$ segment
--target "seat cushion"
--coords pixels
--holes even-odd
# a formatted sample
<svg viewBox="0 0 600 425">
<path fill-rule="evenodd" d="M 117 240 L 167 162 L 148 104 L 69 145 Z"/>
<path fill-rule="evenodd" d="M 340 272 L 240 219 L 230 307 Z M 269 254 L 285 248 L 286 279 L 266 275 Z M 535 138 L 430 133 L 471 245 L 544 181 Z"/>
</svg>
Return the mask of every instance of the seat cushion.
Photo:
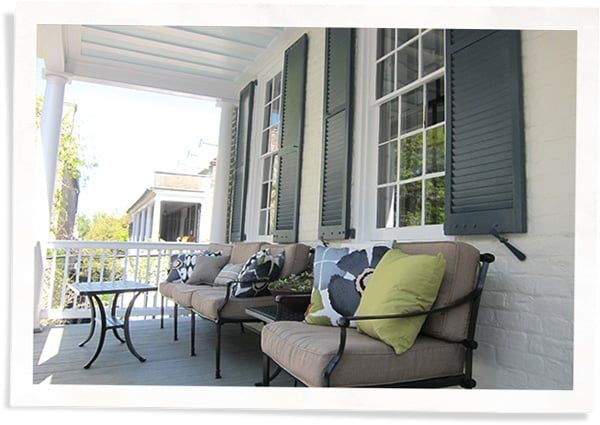
<svg viewBox="0 0 600 425">
<path fill-rule="evenodd" d="M 412 348 L 397 356 L 393 349 L 380 341 L 359 333 L 353 329 L 348 329 L 345 352 L 330 378 L 331 386 L 357 386 L 382 385 L 463 374 L 464 348 L 459 344 L 452 344 L 419 335 Z M 261 350 L 287 371 L 308 386 L 322 386 L 323 370 L 338 350 L 340 330 L 334 327 L 310 325 L 302 322 L 287 322 L 283 321 L 270 323 L 263 328 L 261 335 Z"/>
<path fill-rule="evenodd" d="M 168 298 L 172 298 L 173 289 L 177 286 L 183 284 L 180 282 L 170 282 L 164 281 L 159 284 L 159 291 L 161 295 Z"/>
<path fill-rule="evenodd" d="M 306 270 L 309 264 L 310 256 L 310 247 L 304 244 L 298 243 L 292 244 L 273 244 L 266 246 L 272 255 L 276 255 L 283 251 L 285 252 L 285 260 L 279 278 L 286 278 L 293 274 L 298 274 Z"/>
<path fill-rule="evenodd" d="M 446 258 L 446 268 L 434 307 L 444 306 L 464 296 L 474 289 L 477 281 L 480 253 L 476 248 L 467 243 L 450 241 L 436 242 L 421 242 L 395 243 L 394 247 L 400 249 L 407 254 L 414 255 L 418 254 L 435 255 L 440 253 Z M 433 314 L 427 319 L 423 326 L 423 332 L 437 337 L 455 340 L 460 340 L 466 338 L 468 329 L 468 320 L 470 309 L 470 304 L 466 304 L 445 312 Z"/>
<path fill-rule="evenodd" d="M 217 310 L 224 300 L 226 295 L 226 288 L 222 287 L 200 286 L 193 292 L 191 302 L 192 308 L 199 314 L 206 318 L 213 320 L 217 320 Z M 231 297 L 221 312 L 220 317 L 224 319 L 237 320 L 243 320 L 252 318 L 245 313 L 245 308 L 271 305 L 275 304 L 274 296 L 262 296 L 251 298 L 239 298 Z"/>
<path fill-rule="evenodd" d="M 191 302 L 193 293 L 200 288 L 205 287 L 205 285 L 190 284 L 186 284 L 180 283 L 179 285 L 173 288 L 171 297 L 178 305 L 182 307 L 189 308 L 192 306 Z"/>
</svg>

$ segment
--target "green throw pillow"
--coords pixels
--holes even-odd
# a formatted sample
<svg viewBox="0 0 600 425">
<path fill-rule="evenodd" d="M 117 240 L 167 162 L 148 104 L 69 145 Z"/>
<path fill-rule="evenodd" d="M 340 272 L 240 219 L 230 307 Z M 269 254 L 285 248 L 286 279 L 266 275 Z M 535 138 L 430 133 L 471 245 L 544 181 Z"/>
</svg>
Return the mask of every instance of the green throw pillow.
<svg viewBox="0 0 600 425">
<path fill-rule="evenodd" d="M 357 312 L 358 316 L 380 315 L 393 314 L 430 310 L 437 296 L 444 274 L 446 262 L 442 254 L 432 255 L 408 255 L 397 249 L 392 249 L 385 254 L 374 271 L 361 299 Z M 401 354 L 412 346 L 427 316 L 423 315 L 415 317 L 394 319 L 357 321 L 357 327 L 360 332 L 382 341 L 392 347 L 397 354 Z"/>
</svg>

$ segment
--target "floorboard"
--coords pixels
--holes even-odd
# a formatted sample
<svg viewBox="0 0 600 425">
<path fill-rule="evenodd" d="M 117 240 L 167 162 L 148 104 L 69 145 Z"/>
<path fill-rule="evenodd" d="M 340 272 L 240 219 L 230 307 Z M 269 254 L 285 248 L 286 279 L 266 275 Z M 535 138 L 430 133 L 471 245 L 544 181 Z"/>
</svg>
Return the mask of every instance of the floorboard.
<svg viewBox="0 0 600 425">
<path fill-rule="evenodd" d="M 89 324 L 68 325 L 45 328 L 43 332 L 34 334 L 33 371 L 33 383 L 73 385 L 165 385 L 188 386 L 252 386 L 261 380 L 261 355 L 259 334 L 248 330 L 242 334 L 239 324 L 227 324 L 222 327 L 221 373 L 222 379 L 214 379 L 216 333 L 214 324 L 206 320 L 196 319 L 196 357 L 190 357 L 190 318 L 179 318 L 179 341 L 173 341 L 173 322 L 169 319 L 165 320 L 165 327 L 161 329 L 158 320 L 131 321 L 132 341 L 137 351 L 148 360 L 142 364 L 113 335 L 111 331 L 107 332 L 103 350 L 90 369 L 84 370 L 83 366 L 94 353 L 99 337 L 98 326 L 94 337 L 83 347 L 78 347 L 79 343 L 85 339 L 89 331 Z M 293 379 L 283 372 L 272 383 L 278 386 L 293 386 Z"/>
</svg>

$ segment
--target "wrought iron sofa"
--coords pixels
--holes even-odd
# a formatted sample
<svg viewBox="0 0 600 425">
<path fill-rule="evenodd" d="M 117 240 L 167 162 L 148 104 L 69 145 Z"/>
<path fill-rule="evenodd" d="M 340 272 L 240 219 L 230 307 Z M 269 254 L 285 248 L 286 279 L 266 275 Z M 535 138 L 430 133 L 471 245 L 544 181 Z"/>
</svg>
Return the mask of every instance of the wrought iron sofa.
<svg viewBox="0 0 600 425">
<path fill-rule="evenodd" d="M 237 298 L 232 295 L 232 287 L 235 281 L 231 281 L 227 285 L 217 286 L 209 284 L 193 285 L 171 282 L 164 282 L 159 285 L 159 291 L 161 295 L 161 328 L 164 328 L 164 301 L 166 297 L 174 302 L 174 340 L 178 339 L 177 324 L 178 309 L 182 308 L 191 312 L 191 333 L 190 337 L 191 349 L 191 356 L 195 356 L 195 321 L 196 315 L 216 324 L 216 340 L 215 377 L 220 379 L 221 327 L 227 323 L 236 323 L 257 322 L 256 318 L 246 315 L 245 310 L 250 307 L 257 307 L 275 304 L 275 299 L 272 295 L 247 298 Z M 285 250 L 285 258 L 281 272 L 280 277 L 285 277 L 302 272 L 307 268 L 310 258 L 310 247 L 301 243 L 281 245 L 258 242 L 245 242 L 230 244 L 209 244 L 209 251 L 222 251 L 223 255 L 230 255 L 229 264 L 238 264 L 243 263 L 253 254 L 261 249 L 268 248 L 273 255 Z"/>
<path fill-rule="evenodd" d="M 481 254 L 473 246 L 459 242 L 432 242 L 400 243 L 397 247 L 409 254 L 436 254 L 440 251 L 446 258 L 446 269 L 437 299 L 430 311 L 386 316 L 344 317 L 338 321 L 339 327 L 309 325 L 302 322 L 273 322 L 263 328 L 261 336 L 261 346 L 263 353 L 263 385 L 268 386 L 271 379 L 282 369 L 307 386 L 326 386 L 369 387 L 373 386 L 414 387 L 430 388 L 459 385 L 465 388 L 474 388 L 476 383 L 472 376 L 472 364 L 473 352 L 477 347 L 475 332 L 479 303 L 489 264 L 495 260 L 492 254 Z M 391 347 L 380 341 L 360 333 L 356 329 L 348 327 L 351 321 L 409 317 L 426 314 L 427 318 L 414 345 L 406 352 L 396 355 Z M 274 375 L 270 375 L 270 362 L 276 363 L 277 369 Z"/>
</svg>

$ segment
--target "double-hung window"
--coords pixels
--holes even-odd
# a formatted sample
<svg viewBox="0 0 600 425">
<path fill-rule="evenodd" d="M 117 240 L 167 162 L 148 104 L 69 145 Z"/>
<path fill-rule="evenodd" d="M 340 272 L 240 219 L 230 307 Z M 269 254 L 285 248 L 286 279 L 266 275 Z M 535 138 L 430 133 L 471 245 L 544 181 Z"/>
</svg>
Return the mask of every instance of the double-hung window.
<svg viewBox="0 0 600 425">
<path fill-rule="evenodd" d="M 259 218 L 259 235 L 269 235 L 273 233 L 275 214 L 275 207 L 277 188 L 278 157 L 281 104 L 281 71 L 266 83 L 265 91 L 263 121 L 261 128 L 260 165 L 260 178 L 261 184 Z"/>
<path fill-rule="evenodd" d="M 444 36 L 444 29 L 378 29 L 375 64 L 376 74 L 376 107 L 378 111 L 379 123 L 377 138 L 377 203 L 376 228 L 394 228 L 440 224 L 444 222 L 445 169 Z"/>
</svg>

